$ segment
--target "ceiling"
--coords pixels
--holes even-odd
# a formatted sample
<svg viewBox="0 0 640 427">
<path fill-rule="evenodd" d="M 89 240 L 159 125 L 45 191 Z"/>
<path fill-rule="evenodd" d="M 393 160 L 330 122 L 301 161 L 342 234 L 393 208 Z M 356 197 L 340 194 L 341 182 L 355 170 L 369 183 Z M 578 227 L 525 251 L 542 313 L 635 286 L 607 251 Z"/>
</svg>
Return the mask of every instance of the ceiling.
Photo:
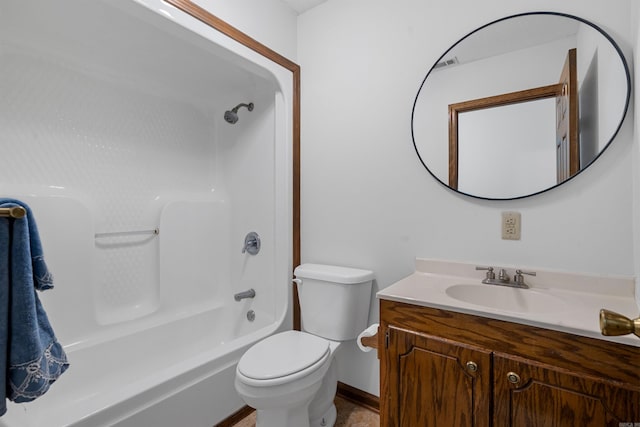
<svg viewBox="0 0 640 427">
<path fill-rule="evenodd" d="M 301 14 L 310 9 L 317 6 L 322 3 L 326 2 L 328 0 L 281 0 L 290 7 L 298 13 L 296 14 Z"/>
</svg>

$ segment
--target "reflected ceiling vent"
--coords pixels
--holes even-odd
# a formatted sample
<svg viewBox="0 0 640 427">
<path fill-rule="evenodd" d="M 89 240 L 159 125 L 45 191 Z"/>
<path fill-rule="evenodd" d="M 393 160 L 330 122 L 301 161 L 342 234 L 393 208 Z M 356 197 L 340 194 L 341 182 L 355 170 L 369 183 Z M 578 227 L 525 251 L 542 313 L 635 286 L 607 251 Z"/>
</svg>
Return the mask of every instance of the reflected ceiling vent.
<svg viewBox="0 0 640 427">
<path fill-rule="evenodd" d="M 437 63 L 433 68 L 434 71 L 453 66 L 454 66 L 460 63 L 459 62 L 458 58 L 454 56 L 455 57 L 445 59 Z"/>
</svg>

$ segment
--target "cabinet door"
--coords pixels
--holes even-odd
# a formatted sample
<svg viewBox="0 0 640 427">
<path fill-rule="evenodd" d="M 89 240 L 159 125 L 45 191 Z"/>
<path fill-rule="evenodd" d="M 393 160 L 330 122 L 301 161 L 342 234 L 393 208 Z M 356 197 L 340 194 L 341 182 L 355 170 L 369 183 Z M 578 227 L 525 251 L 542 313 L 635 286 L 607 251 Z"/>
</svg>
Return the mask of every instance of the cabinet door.
<svg viewBox="0 0 640 427">
<path fill-rule="evenodd" d="M 494 355 L 494 427 L 516 426 L 529 427 L 615 427 L 640 424 L 640 378 L 637 384 L 616 384 L 559 370 L 503 355 Z"/>
<path fill-rule="evenodd" d="M 441 427 L 445 426 L 468 427 L 489 427 L 491 354 L 486 351 L 439 338 L 399 329 L 388 327 L 388 347 L 381 352 L 381 365 L 383 374 L 381 380 L 381 426 L 414 427 Z"/>
</svg>

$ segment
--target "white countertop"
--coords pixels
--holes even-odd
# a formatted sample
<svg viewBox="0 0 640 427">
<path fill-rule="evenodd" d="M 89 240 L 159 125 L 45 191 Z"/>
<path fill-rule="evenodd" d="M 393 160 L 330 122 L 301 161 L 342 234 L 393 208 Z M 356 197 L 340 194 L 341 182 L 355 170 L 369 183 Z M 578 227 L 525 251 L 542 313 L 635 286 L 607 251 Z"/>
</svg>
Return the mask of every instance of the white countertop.
<svg viewBox="0 0 640 427">
<path fill-rule="evenodd" d="M 481 283 L 485 272 L 475 270 L 475 264 L 435 260 L 416 259 L 416 272 L 407 277 L 378 292 L 377 297 L 381 299 L 407 303 L 514 322 L 604 340 L 640 347 L 640 338 L 634 335 L 616 336 L 603 336 L 600 331 L 599 320 L 599 310 L 604 308 L 626 316 L 632 319 L 638 317 L 640 311 L 634 296 L 634 279 L 630 277 L 613 277 L 538 270 L 536 277 L 524 276 L 530 289 L 522 290 Z M 548 300 L 553 303 L 531 310 L 511 310 L 505 307 L 490 307 L 492 300 L 486 304 L 467 302 L 451 297 L 447 290 L 456 285 L 465 285 L 467 290 L 483 293 L 485 288 L 499 287 L 510 293 L 516 293 L 520 296 L 540 297 L 542 301 Z M 508 273 L 513 276 L 514 268 L 507 268 Z M 501 291 L 487 288 L 487 293 Z M 496 277 L 498 269 L 505 266 L 496 266 Z"/>
</svg>

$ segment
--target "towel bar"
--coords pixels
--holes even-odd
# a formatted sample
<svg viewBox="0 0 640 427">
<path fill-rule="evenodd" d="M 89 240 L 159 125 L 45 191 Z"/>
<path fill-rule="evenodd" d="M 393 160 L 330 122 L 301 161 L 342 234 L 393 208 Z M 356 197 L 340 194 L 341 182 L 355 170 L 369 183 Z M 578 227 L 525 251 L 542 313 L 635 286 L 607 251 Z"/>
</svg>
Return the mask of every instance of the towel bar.
<svg viewBox="0 0 640 427">
<path fill-rule="evenodd" d="M 109 232 L 95 233 L 94 238 L 108 237 L 116 236 L 137 235 L 144 235 L 148 234 L 159 235 L 159 228 L 154 228 L 156 229 L 144 230 L 121 231 L 115 232 Z"/>
<path fill-rule="evenodd" d="M 0 217 L 7 217 L 16 218 L 16 219 L 24 217 L 26 215 L 26 211 L 27 210 L 22 207 L 18 206 L 13 206 L 15 207 L 4 208 L 0 208 Z"/>
</svg>

